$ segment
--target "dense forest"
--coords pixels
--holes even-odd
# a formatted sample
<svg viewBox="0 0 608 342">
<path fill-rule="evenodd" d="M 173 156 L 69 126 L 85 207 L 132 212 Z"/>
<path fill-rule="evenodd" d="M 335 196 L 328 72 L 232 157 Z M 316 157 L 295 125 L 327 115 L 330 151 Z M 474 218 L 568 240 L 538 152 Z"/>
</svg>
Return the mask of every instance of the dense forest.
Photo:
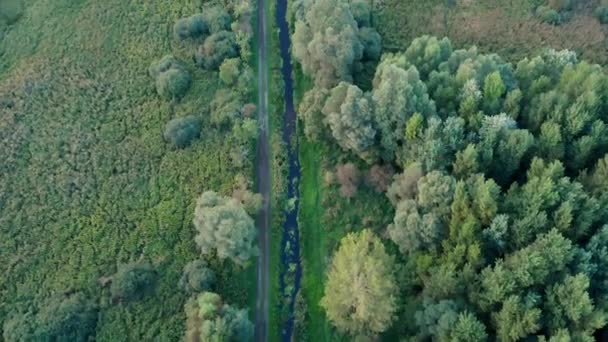
<svg viewBox="0 0 608 342">
<path fill-rule="evenodd" d="M 335 329 L 351 338 L 372 339 L 384 333 L 408 340 L 461 341 L 515 341 L 530 338 L 541 341 L 594 341 L 593 334 L 607 323 L 608 299 L 605 270 L 608 266 L 607 137 L 608 76 L 601 66 L 579 60 L 575 52 L 550 50 L 511 63 L 494 53 L 483 53 L 473 46 L 456 50 L 449 39 L 424 36 L 414 39 L 405 50 L 381 54 L 381 39 L 374 29 L 367 1 L 303 0 L 294 3 L 294 55 L 312 84 L 300 101 L 299 113 L 306 139 L 339 146 L 343 152 L 335 171 L 325 175 L 325 184 L 338 184 L 338 194 L 346 199 L 338 215 L 352 215 L 349 211 L 373 206 L 368 190 L 359 191 L 364 174 L 367 187 L 385 195 L 394 213 L 386 226 L 371 220 L 361 220 L 340 240 L 328 264 L 320 306 Z M 303 331 L 301 336 L 318 332 Z"/>
</svg>

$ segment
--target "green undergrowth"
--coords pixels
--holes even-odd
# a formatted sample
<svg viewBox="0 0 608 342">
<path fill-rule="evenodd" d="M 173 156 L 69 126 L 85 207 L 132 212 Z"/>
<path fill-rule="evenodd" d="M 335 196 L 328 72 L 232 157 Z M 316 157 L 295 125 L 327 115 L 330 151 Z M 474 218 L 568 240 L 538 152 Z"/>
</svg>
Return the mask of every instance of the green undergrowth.
<svg viewBox="0 0 608 342">
<path fill-rule="evenodd" d="M 0 159 L 0 323 L 16 311 L 36 307 L 52 294 L 81 292 L 99 304 L 96 341 L 177 341 L 183 337 L 185 316 L 182 308 L 188 296 L 177 289 L 177 282 L 186 263 L 198 257 L 194 241 L 195 232 L 191 223 L 196 197 L 206 189 L 231 194 L 237 173 L 253 177 L 253 153 L 241 160 L 236 160 L 227 133 L 210 127 L 207 108 L 220 84 L 217 73 L 199 70 L 192 62 L 193 46 L 176 43 L 171 37 L 175 19 L 200 12 L 201 1 L 139 0 L 74 1 L 70 0 L 25 0 L 23 15 L 0 35 Z M 119 263 L 140 259 L 151 260 L 160 276 L 154 294 L 137 303 L 111 304 L 107 291 L 98 284 L 98 278 L 114 274 Z M 170 53 L 182 60 L 193 77 L 193 86 L 179 103 L 171 103 L 159 97 L 147 72 L 150 62 Z M 244 269 L 210 258 L 210 264 L 218 274 L 217 291 L 232 304 L 245 307 L 255 302 L 255 266 Z M 164 124 L 172 118 L 197 114 L 204 119 L 201 138 L 187 149 L 177 150 L 162 140 Z"/>
</svg>

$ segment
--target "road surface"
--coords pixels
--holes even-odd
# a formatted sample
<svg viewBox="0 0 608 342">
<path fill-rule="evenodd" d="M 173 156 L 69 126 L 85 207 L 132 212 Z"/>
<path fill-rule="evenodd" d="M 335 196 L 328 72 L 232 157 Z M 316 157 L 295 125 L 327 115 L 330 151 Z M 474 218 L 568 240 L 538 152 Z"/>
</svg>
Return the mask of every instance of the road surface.
<svg viewBox="0 0 608 342">
<path fill-rule="evenodd" d="M 257 30 L 258 62 L 258 122 L 257 165 L 256 170 L 257 190 L 263 197 L 263 204 L 260 210 L 257 223 L 260 255 L 258 259 L 257 276 L 257 297 L 256 302 L 255 341 L 264 342 L 268 340 L 268 301 L 269 263 L 270 209 L 270 172 L 268 114 L 268 100 L 267 35 L 266 0 L 257 0 L 258 13 Z"/>
</svg>

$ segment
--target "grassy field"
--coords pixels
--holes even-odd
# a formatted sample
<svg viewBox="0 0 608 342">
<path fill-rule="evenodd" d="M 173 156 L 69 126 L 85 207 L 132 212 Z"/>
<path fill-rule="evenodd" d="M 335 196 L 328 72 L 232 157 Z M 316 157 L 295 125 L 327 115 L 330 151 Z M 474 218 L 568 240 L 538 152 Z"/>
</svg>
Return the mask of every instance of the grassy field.
<svg viewBox="0 0 608 342">
<path fill-rule="evenodd" d="M 583 58 L 598 63 L 608 63 L 608 55 L 606 54 L 608 25 L 601 25 L 592 13 L 599 1 L 579 1 L 574 10 L 564 14 L 565 22 L 558 26 L 543 23 L 533 15 L 534 10 L 538 4 L 543 4 L 544 0 L 518 0 L 492 1 L 470 0 L 437 0 L 415 1 L 391 0 L 374 0 L 374 25 L 382 35 L 385 47 L 394 50 L 401 50 L 407 47 L 414 38 L 424 34 L 432 34 L 440 37 L 448 36 L 456 47 L 475 45 L 482 51 L 496 53 L 515 61 L 527 56 L 534 56 L 542 48 L 569 49 L 575 51 Z"/>
<path fill-rule="evenodd" d="M 97 328 L 97 341 L 176 341 L 182 338 L 186 295 L 176 288 L 183 265 L 197 257 L 191 221 L 196 197 L 205 189 L 230 194 L 236 174 L 253 175 L 253 153 L 244 160 L 233 159 L 232 142 L 226 133 L 209 128 L 207 107 L 220 83 L 217 72 L 204 72 L 192 64 L 193 46 L 177 44 L 171 37 L 174 20 L 200 11 L 201 1 L 189 0 L 26 0 L 24 16 L 0 37 L 0 179 L 0 323 L 10 313 L 21 308 L 34 307 L 51 294 L 80 290 L 101 306 Z M 152 261 L 158 270 L 159 279 L 155 294 L 138 303 L 111 305 L 106 290 L 97 285 L 97 278 L 115 273 L 117 264 L 142 258 Z M 194 79 L 193 87 L 180 103 L 170 103 L 159 98 L 147 73 L 150 62 L 170 53 L 184 61 Z M 219 272 L 217 289 L 230 302 L 242 307 L 255 303 L 255 266 L 241 271 L 229 262 L 222 263 L 213 259 L 210 264 Z M 203 137 L 187 150 L 176 150 L 163 141 L 162 130 L 169 119 L 192 114 L 204 117 Z"/>
</svg>

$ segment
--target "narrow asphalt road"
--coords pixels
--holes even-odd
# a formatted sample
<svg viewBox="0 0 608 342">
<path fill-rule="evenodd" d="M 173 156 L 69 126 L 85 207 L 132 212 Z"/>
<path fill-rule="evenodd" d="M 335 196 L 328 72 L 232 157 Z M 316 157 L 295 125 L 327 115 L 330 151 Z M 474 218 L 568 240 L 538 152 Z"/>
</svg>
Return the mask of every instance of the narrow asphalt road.
<svg viewBox="0 0 608 342">
<path fill-rule="evenodd" d="M 256 171 L 257 183 L 257 190 L 263 197 L 263 205 L 259 212 L 257 223 L 260 255 L 258 259 L 257 276 L 257 290 L 255 332 L 255 341 L 264 342 L 268 341 L 268 306 L 269 260 L 270 218 L 270 193 L 271 185 L 269 147 L 268 100 L 267 36 L 266 0 L 257 0 L 258 11 L 257 30 L 258 62 L 258 124 L 257 163 Z"/>
</svg>

